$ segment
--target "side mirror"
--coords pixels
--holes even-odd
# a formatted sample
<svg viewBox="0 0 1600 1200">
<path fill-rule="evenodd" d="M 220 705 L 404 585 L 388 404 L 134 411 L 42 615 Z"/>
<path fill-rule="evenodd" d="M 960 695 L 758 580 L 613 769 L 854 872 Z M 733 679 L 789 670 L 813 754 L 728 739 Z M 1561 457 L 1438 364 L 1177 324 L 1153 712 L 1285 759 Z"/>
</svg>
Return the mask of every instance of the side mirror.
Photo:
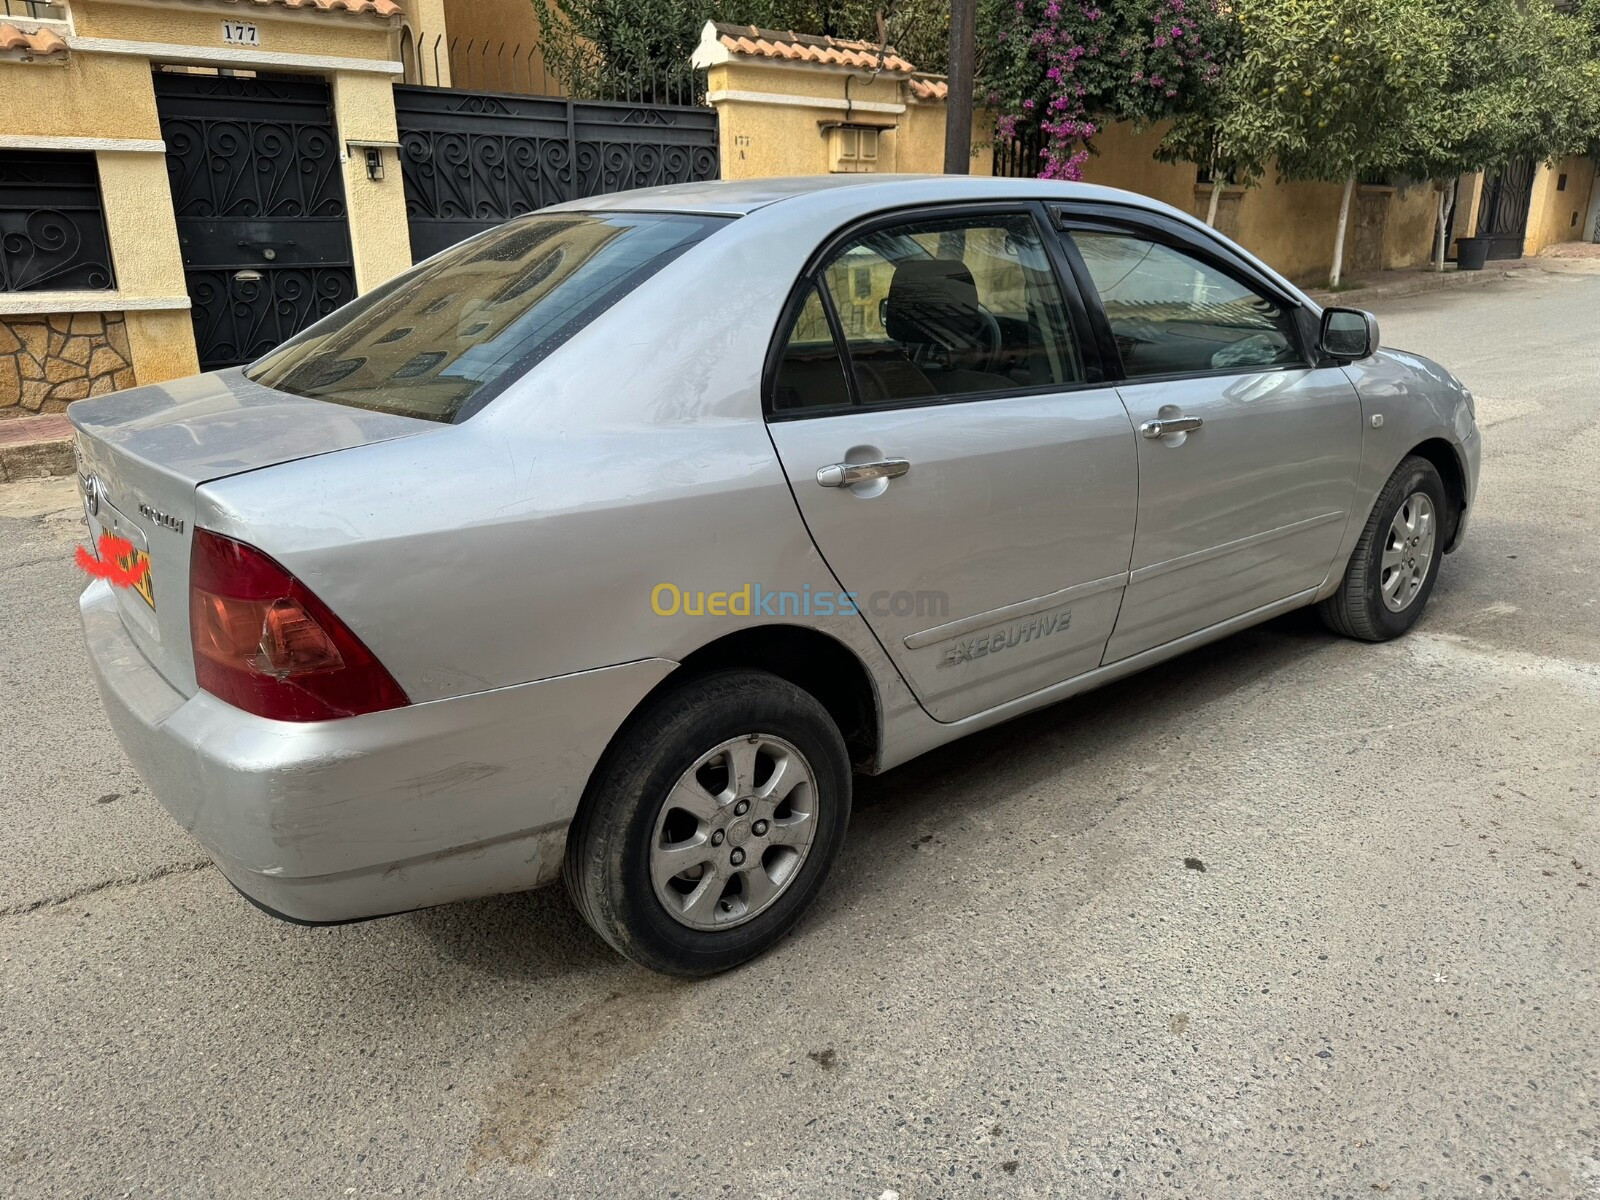
<svg viewBox="0 0 1600 1200">
<path fill-rule="evenodd" d="M 1353 361 L 1367 357 L 1379 349 L 1379 327 L 1376 319 L 1371 313 L 1361 310 L 1341 308 L 1330 308 L 1323 311 L 1319 341 L 1322 351 L 1330 357 L 1345 361 Z"/>
</svg>

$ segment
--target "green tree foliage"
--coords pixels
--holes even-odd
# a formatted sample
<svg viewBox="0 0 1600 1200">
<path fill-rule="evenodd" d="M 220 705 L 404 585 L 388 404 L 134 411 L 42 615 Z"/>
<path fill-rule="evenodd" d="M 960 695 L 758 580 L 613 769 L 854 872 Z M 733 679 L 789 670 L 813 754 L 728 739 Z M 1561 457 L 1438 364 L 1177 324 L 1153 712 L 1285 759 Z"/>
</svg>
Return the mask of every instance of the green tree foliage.
<svg viewBox="0 0 1600 1200">
<path fill-rule="evenodd" d="M 1600 128 L 1600 0 L 1583 0 L 1570 11 L 1558 11 L 1550 0 L 1240 0 L 1241 50 L 1228 64 L 1218 98 L 1217 153 L 1224 162 L 1242 163 L 1249 175 L 1272 163 L 1283 177 L 1345 182 L 1331 281 L 1337 283 L 1351 191 L 1358 176 L 1391 172 L 1440 181 L 1440 262 L 1447 198 L 1442 181 L 1521 157 L 1546 159 L 1586 149 Z M 1183 151 L 1203 133 L 1191 119 Z"/>
<path fill-rule="evenodd" d="M 664 80 L 680 81 L 687 76 L 689 58 L 708 19 L 771 29 L 878 42 L 878 13 L 883 12 L 889 44 L 924 71 L 942 72 L 948 59 L 950 5 L 932 0 L 531 0 L 541 23 L 545 61 L 549 70 L 580 95 L 650 95 L 662 90 Z M 998 0 L 979 0 L 992 10 Z"/>
<path fill-rule="evenodd" d="M 1330 282 L 1337 287 L 1352 195 L 1359 175 L 1402 169 L 1430 130 L 1435 94 L 1448 66 L 1450 24 L 1436 0 L 1241 0 L 1237 5 L 1243 46 L 1226 74 L 1218 134 L 1222 158 L 1254 164 L 1273 163 L 1282 178 L 1344 183 Z"/>
<path fill-rule="evenodd" d="M 1454 197 L 1453 180 L 1463 173 L 1496 168 L 1515 158 L 1551 159 L 1588 149 L 1600 127 L 1600 39 L 1597 34 L 1600 0 L 1594 0 L 1575 11 L 1559 11 L 1547 0 L 1436 0 L 1448 23 L 1447 67 L 1416 123 L 1416 137 L 1402 166 L 1412 177 L 1435 179 L 1438 213 L 1435 268 L 1443 270 L 1445 231 Z"/>
<path fill-rule="evenodd" d="M 1406 165 L 1415 175 L 1441 177 L 1498 166 L 1513 158 L 1551 159 L 1586 150 L 1600 127 L 1600 38 L 1596 37 L 1600 0 L 1575 11 L 1558 11 L 1549 0 L 1436 0 L 1448 23 L 1447 66 L 1437 85 Z"/>
<path fill-rule="evenodd" d="M 1419 134 L 1419 116 L 1425 114 L 1447 64 L 1448 26 L 1431 0 L 1243 0 L 1238 6 L 1244 45 L 1229 74 L 1218 136 L 1224 147 L 1254 161 L 1273 162 L 1284 178 L 1335 181 L 1403 166 Z"/>
</svg>

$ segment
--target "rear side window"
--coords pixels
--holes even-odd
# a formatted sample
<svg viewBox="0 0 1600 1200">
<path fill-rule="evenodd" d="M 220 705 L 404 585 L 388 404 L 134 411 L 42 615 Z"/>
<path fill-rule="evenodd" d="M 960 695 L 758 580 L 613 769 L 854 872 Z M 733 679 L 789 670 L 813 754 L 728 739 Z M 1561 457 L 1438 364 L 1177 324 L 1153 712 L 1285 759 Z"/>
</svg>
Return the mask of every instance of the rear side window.
<svg viewBox="0 0 1600 1200">
<path fill-rule="evenodd" d="M 470 415 L 636 287 L 726 222 L 727 218 L 674 214 L 628 213 L 602 214 L 558 213 L 519 219 L 451 248 L 329 316 L 248 368 L 248 378 L 277 390 L 348 405 L 449 423 Z"/>
<path fill-rule="evenodd" d="M 812 284 L 785 346 L 775 381 L 773 403 L 775 412 L 846 407 L 851 403 L 845 370 L 817 286 Z"/>
<path fill-rule="evenodd" d="M 1131 234 L 1075 230 L 1071 235 L 1101 301 L 1128 378 L 1248 370 L 1302 362 L 1292 311 L 1191 255 Z"/>
</svg>

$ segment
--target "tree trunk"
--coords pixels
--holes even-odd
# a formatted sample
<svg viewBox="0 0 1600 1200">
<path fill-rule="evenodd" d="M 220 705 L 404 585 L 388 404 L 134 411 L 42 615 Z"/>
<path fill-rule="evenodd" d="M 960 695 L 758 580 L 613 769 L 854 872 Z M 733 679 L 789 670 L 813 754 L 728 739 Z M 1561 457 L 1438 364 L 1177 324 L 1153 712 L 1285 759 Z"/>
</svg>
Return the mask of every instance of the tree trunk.
<svg viewBox="0 0 1600 1200">
<path fill-rule="evenodd" d="M 1436 272 L 1443 272 L 1446 246 L 1446 225 L 1447 217 L 1445 189 L 1441 186 L 1438 190 L 1437 207 L 1437 232 L 1435 242 L 1434 267 Z"/>
<path fill-rule="evenodd" d="M 949 34 L 949 55 L 944 170 L 945 174 L 970 174 L 975 68 L 975 0 L 952 0 Z"/>
<path fill-rule="evenodd" d="M 1459 177 L 1451 183 L 1448 189 L 1441 190 L 1440 203 L 1439 233 L 1436 258 L 1436 271 L 1443 272 L 1448 243 L 1446 231 L 1456 205 L 1459 186 Z"/>
<path fill-rule="evenodd" d="M 1328 285 L 1332 288 L 1338 288 L 1341 281 L 1342 263 L 1351 202 L 1356 183 L 1356 176 L 1353 172 L 1345 181 L 1337 228 L 1332 268 Z"/>
<path fill-rule="evenodd" d="M 1206 220 L 1207 227 L 1215 228 L 1223 186 L 1222 182 L 1218 178 L 1214 170 Z"/>
</svg>

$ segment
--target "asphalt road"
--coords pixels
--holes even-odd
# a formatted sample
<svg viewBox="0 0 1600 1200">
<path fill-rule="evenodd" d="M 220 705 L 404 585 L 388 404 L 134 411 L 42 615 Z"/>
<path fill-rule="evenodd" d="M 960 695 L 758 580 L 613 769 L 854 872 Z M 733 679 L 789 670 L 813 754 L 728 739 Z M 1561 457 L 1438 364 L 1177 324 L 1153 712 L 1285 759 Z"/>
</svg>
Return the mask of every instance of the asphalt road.
<svg viewBox="0 0 1600 1200">
<path fill-rule="evenodd" d="M 1600 326 L 1600 276 L 1527 273 L 1484 288 L 1393 302 L 1380 312 L 1386 342 L 1439 357 L 1476 391 L 1487 446 L 1481 497 L 1466 546 L 1447 561 L 1428 613 L 1409 638 L 1377 647 L 1338 640 L 1296 615 L 865 782 L 843 861 L 817 913 L 765 960 L 707 983 L 665 983 L 615 958 L 556 889 L 320 931 L 279 924 L 243 904 L 143 790 L 106 730 L 83 660 L 74 617 L 76 502 L 66 482 L 0 489 L 0 1195 L 20 1197 L 665 1196 L 800 1197 L 1600 1197 Z"/>
</svg>

